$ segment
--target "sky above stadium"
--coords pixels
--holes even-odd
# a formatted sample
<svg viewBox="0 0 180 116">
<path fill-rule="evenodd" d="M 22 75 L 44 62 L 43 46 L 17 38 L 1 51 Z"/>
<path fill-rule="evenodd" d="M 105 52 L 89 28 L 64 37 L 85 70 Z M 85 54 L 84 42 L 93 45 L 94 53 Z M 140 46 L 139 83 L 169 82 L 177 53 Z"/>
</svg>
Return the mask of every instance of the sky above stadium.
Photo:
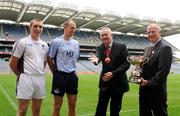
<svg viewBox="0 0 180 116">
<path fill-rule="evenodd" d="M 141 18 L 143 18 L 145 16 L 149 16 L 154 18 L 158 20 L 161 18 L 165 18 L 173 20 L 171 21 L 180 20 L 180 15 L 178 15 L 180 10 L 178 0 L 50 0 L 48 1 L 52 1 L 52 5 L 57 6 L 59 2 L 62 3 L 76 4 L 79 8 L 80 9 L 84 7 L 91 7 L 99 9 L 103 12 L 102 13 L 107 10 L 113 11 L 123 16 L 128 13 L 137 15 Z M 30 2 L 34 0 L 22 0 L 24 1 L 29 3 Z M 45 1 L 47 0 L 42 0 Z"/>
<path fill-rule="evenodd" d="M 173 22 L 177 20 L 179 20 L 180 22 L 180 17 L 179 13 L 180 9 L 178 0 L 50 0 L 48 1 L 52 1 L 52 5 L 57 6 L 58 6 L 59 1 L 61 3 L 73 4 L 78 6 L 79 10 L 83 9 L 83 7 L 90 7 L 94 8 L 99 9 L 101 13 L 103 13 L 107 11 L 111 11 L 115 12 L 121 16 L 123 16 L 127 14 L 133 14 L 139 16 L 139 18 L 147 17 L 151 17 L 157 20 L 157 21 L 161 19 L 168 19 Z M 176 36 L 166 37 L 166 40 L 174 45 L 178 48 L 180 49 L 180 35 L 174 35 Z M 32 1 L 33 0 L 23 0 L 23 1 L 28 3 Z"/>
</svg>

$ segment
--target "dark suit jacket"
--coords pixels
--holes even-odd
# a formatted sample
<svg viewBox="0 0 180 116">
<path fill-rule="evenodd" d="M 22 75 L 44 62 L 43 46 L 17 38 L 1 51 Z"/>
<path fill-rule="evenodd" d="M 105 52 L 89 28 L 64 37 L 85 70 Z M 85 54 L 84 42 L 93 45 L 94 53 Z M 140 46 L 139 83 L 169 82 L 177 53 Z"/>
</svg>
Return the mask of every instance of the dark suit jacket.
<svg viewBox="0 0 180 116">
<path fill-rule="evenodd" d="M 123 93 L 129 90 L 129 86 L 128 84 L 126 72 L 130 66 L 130 65 L 127 61 L 128 52 L 126 46 L 123 44 L 118 43 L 114 42 L 113 41 L 110 54 L 110 58 L 111 60 L 109 64 L 105 63 L 106 53 L 106 49 L 103 43 L 98 47 L 97 51 L 97 55 L 99 59 L 99 62 L 102 61 L 102 71 L 100 75 L 100 79 L 99 84 L 100 91 L 105 91 L 110 89 L 110 91 L 118 93 Z M 107 72 L 111 72 L 113 73 L 113 77 L 108 82 L 104 82 L 101 77 L 105 75 L 103 74 Z"/>
<path fill-rule="evenodd" d="M 145 64 L 143 65 L 142 70 L 142 77 L 147 80 L 149 81 L 149 83 L 148 85 L 144 87 L 140 87 L 140 95 L 143 95 L 148 96 L 155 99 L 167 99 L 167 92 L 166 88 L 167 76 L 169 73 L 171 67 L 172 59 L 172 51 L 170 46 L 166 45 L 161 39 L 154 47 L 152 54 L 149 54 L 150 47 L 147 47 L 145 50 L 144 55 L 145 57 L 149 57 L 149 61 Z"/>
</svg>

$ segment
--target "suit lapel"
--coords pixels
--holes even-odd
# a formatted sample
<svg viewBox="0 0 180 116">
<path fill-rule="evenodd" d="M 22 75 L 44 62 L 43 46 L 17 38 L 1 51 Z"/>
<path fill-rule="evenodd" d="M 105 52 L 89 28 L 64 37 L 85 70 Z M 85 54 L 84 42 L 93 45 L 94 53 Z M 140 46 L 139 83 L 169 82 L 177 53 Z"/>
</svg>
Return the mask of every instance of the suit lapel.
<svg viewBox="0 0 180 116">
<path fill-rule="evenodd" d="M 102 59 L 105 59 L 106 57 L 106 49 L 103 43 L 101 46 L 101 50 L 102 54 L 101 52 L 102 56 Z"/>
<path fill-rule="evenodd" d="M 159 48 L 160 45 L 162 41 L 161 39 L 154 47 L 154 52 L 156 52 Z"/>
<path fill-rule="evenodd" d="M 147 57 L 151 58 L 152 56 L 153 58 L 154 54 L 156 54 L 158 50 L 162 40 L 160 40 L 154 47 L 151 52 L 150 48 L 151 49 L 150 47 L 149 47 L 146 53 L 145 53 Z M 149 54 L 149 52 L 150 52 L 150 53 Z"/>
<path fill-rule="evenodd" d="M 154 47 L 152 53 L 151 52 L 151 57 L 152 57 L 157 53 L 162 41 L 161 39 Z"/>
<path fill-rule="evenodd" d="M 148 55 L 150 50 L 150 46 L 149 46 L 145 49 L 144 54 L 144 56 L 146 57 L 150 57 Z"/>
</svg>

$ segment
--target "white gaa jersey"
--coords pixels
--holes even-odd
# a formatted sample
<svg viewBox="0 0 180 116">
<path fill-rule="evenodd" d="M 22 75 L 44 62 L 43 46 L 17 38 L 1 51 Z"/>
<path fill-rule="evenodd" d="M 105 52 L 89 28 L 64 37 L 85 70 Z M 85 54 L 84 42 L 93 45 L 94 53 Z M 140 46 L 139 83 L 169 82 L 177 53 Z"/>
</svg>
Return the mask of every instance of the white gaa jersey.
<svg viewBox="0 0 180 116">
<path fill-rule="evenodd" d="M 25 74 L 40 75 L 44 75 L 45 73 L 45 63 L 47 60 L 48 47 L 47 43 L 44 42 L 40 39 L 36 41 L 31 38 L 31 36 L 27 36 L 29 37 L 26 37 L 20 40 L 13 54 L 13 56 L 18 57 L 16 58 L 20 58 L 24 53 L 24 72 Z"/>
</svg>

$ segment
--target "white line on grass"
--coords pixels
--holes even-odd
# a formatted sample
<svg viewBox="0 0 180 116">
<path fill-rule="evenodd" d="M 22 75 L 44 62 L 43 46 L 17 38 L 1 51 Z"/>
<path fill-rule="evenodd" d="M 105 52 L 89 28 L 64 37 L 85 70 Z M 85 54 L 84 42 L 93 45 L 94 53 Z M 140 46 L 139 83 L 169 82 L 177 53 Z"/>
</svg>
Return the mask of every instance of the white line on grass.
<svg viewBox="0 0 180 116">
<path fill-rule="evenodd" d="M 15 102 L 13 102 L 13 101 L 5 90 L 0 83 L 0 88 L 5 96 L 8 100 L 11 105 L 16 112 L 17 108 L 17 104 L 16 106 Z"/>
<path fill-rule="evenodd" d="M 180 105 L 176 105 L 172 106 L 168 106 L 168 108 L 175 108 L 180 107 Z"/>
<path fill-rule="evenodd" d="M 140 110 L 131 109 L 133 110 L 123 110 L 120 112 L 136 112 Z"/>
</svg>

